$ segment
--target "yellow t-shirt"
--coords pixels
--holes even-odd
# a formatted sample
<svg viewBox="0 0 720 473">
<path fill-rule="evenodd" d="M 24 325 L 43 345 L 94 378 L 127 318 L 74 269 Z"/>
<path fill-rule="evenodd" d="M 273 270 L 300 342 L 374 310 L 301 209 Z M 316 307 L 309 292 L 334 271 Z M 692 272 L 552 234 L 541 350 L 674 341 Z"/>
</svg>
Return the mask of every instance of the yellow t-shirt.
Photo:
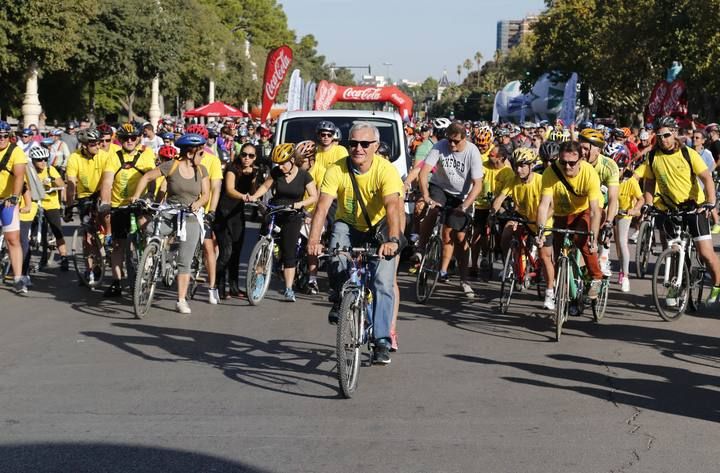
<svg viewBox="0 0 720 473">
<path fill-rule="evenodd" d="M 210 197 L 204 211 L 209 212 L 212 199 L 212 181 L 223 179 L 222 165 L 219 157 L 214 154 L 210 153 L 208 148 L 206 146 L 205 152 L 201 161 L 201 165 L 207 169 L 209 178 L 211 183 L 210 190 Z"/>
<path fill-rule="evenodd" d="M 316 183 L 323 183 L 325 173 L 329 167 L 348 156 L 348 150 L 343 146 L 335 145 L 327 151 L 317 151 L 314 165 L 313 165 L 316 175 L 312 175 Z"/>
<path fill-rule="evenodd" d="M 70 155 L 67 165 L 66 172 L 66 176 L 76 178 L 76 199 L 87 198 L 98 191 L 102 176 L 109 154 L 101 149 L 93 158 L 87 158 L 78 150 Z"/>
<path fill-rule="evenodd" d="M 55 180 L 61 176 L 53 166 L 46 165 L 45 169 L 41 172 L 37 173 L 39 178 L 43 183 L 46 190 L 52 187 L 55 187 Z M 41 201 L 41 205 L 44 210 L 56 210 L 61 208 L 60 199 L 60 191 L 50 193 L 46 192 L 45 198 Z"/>
<path fill-rule="evenodd" d="M 663 211 L 669 210 L 668 205 L 674 206 L 688 200 L 693 200 L 698 203 L 704 202 L 705 198 L 704 192 L 700 186 L 696 177 L 692 177 L 688 164 L 680 150 L 668 155 L 659 150 L 655 154 L 652 165 L 648 162 L 643 177 L 647 179 L 655 180 L 656 184 L 654 206 Z M 693 148 L 688 148 L 691 166 L 695 176 L 707 170 L 707 166 L 697 152 Z"/>
<path fill-rule="evenodd" d="M 384 197 L 394 194 L 403 195 L 403 183 L 397 170 L 391 163 L 379 156 L 375 155 L 370 168 L 366 173 L 355 175 L 358 186 L 373 226 L 385 217 Z M 321 192 L 338 198 L 338 206 L 335 217 L 351 225 L 359 231 L 364 232 L 369 228 L 354 193 L 353 187 L 345 159 L 327 169 L 321 188 Z"/>
<path fill-rule="evenodd" d="M 316 186 L 320 186 L 324 177 L 326 170 L 321 168 L 314 164 L 308 171 L 313 180 L 316 184 Z M 313 213 L 316 207 L 316 204 L 312 204 L 305 208 L 309 213 Z M 309 197 L 306 191 L 303 198 L 306 199 Z M 318 188 L 318 193 L 320 190 Z"/>
<path fill-rule="evenodd" d="M 23 164 L 27 164 L 28 160 L 25 154 L 19 146 L 16 146 L 11 155 L 6 165 L 5 169 L 0 169 L 0 198 L 3 199 L 13 195 L 13 184 L 14 180 L 12 175 L 8 171 L 12 171 L 15 165 Z M 9 147 L 8 145 L 4 150 L 0 150 L 0 161 L 2 161 Z"/>
<path fill-rule="evenodd" d="M 541 198 L 542 184 L 542 176 L 533 172 L 527 182 L 523 182 L 518 176 L 513 173 L 513 177 L 509 180 L 504 182 L 504 186 L 500 189 L 498 193 L 509 197 L 513 199 L 517 213 L 526 219 L 532 222 L 536 222 L 537 218 L 537 212 Z M 552 217 L 549 217 L 544 224 L 545 227 L 552 227 Z M 537 232 L 537 226 L 531 223 L 529 226 L 533 232 Z"/>
<path fill-rule="evenodd" d="M 577 165 L 580 166 L 579 172 L 576 176 L 566 179 L 575 191 L 576 195 L 572 194 L 565 186 L 555 173 L 552 166 L 547 168 L 542 175 L 542 196 L 553 196 L 553 201 L 554 215 L 561 216 L 565 216 L 572 215 L 583 212 L 589 208 L 589 201 L 597 200 L 599 204 L 602 200 L 599 177 L 593 166 L 581 159 Z"/>
<path fill-rule="evenodd" d="M 618 199 L 618 207 L 619 211 L 628 211 L 634 208 L 637 200 L 642 198 L 643 194 L 640 188 L 638 181 L 632 177 L 625 180 L 620 183 Z M 622 218 L 630 219 L 632 217 L 628 215 L 623 215 Z"/>
<path fill-rule="evenodd" d="M 477 208 L 482 209 L 488 209 L 491 207 L 492 201 L 497 194 L 497 191 L 503 188 L 506 182 L 512 179 L 515 175 L 511 167 L 507 166 L 497 169 L 489 165 L 487 160 L 483 165 L 483 188 L 482 190 L 476 199 Z M 487 194 L 492 194 L 493 198 L 488 201 Z"/>
<path fill-rule="evenodd" d="M 155 168 L 155 157 L 151 148 L 144 148 L 139 147 L 129 153 L 121 150 L 122 159 L 123 165 L 121 166 L 120 158 L 117 153 L 108 155 L 104 169 L 104 173 L 111 173 L 114 175 L 111 198 L 111 206 L 114 208 L 130 204 L 130 199 L 133 195 L 140 179 L 143 174 Z M 130 166 L 138 152 L 141 152 L 134 168 Z"/>
<path fill-rule="evenodd" d="M 22 222 L 30 222 L 34 221 L 38 210 L 38 206 L 37 202 L 31 201 L 31 208 L 30 212 L 26 213 L 20 212 L 19 215 L 19 220 Z M 20 198 L 20 209 L 24 208 L 25 204 L 24 195 Z"/>
</svg>

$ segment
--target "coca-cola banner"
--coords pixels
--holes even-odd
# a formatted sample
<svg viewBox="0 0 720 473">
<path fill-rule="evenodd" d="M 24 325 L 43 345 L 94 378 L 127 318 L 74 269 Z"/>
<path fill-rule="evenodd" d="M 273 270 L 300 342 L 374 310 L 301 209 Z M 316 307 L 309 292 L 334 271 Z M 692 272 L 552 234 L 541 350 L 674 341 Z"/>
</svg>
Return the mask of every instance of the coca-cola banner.
<svg viewBox="0 0 720 473">
<path fill-rule="evenodd" d="M 263 88 L 263 95 L 261 113 L 261 120 L 264 122 L 267 118 L 274 103 L 283 81 L 287 74 L 292 60 L 292 51 L 289 46 L 283 45 L 269 52 L 267 59 L 264 73 Z"/>
<path fill-rule="evenodd" d="M 408 120 L 412 114 L 413 104 L 412 99 L 405 94 L 399 89 L 393 86 L 383 87 L 361 86 L 342 86 L 322 80 L 318 85 L 315 97 L 315 110 L 327 110 L 336 102 L 389 102 L 396 106 L 404 120 Z"/>
<path fill-rule="evenodd" d="M 645 110 L 645 123 L 652 123 L 656 117 L 670 115 L 679 118 L 684 118 L 688 112 L 688 104 L 686 92 L 686 85 L 682 79 L 677 79 L 670 83 L 664 80 L 658 81 L 653 90 Z"/>
</svg>

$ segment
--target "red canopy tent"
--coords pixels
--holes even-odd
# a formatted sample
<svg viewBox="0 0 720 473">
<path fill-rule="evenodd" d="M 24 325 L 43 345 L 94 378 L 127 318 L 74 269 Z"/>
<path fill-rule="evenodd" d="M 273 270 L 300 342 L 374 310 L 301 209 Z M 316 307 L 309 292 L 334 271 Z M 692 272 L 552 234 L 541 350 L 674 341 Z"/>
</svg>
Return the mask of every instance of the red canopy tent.
<svg viewBox="0 0 720 473">
<path fill-rule="evenodd" d="M 184 115 L 188 117 L 246 117 L 250 115 L 245 112 L 219 101 L 213 102 L 185 112 Z"/>
</svg>

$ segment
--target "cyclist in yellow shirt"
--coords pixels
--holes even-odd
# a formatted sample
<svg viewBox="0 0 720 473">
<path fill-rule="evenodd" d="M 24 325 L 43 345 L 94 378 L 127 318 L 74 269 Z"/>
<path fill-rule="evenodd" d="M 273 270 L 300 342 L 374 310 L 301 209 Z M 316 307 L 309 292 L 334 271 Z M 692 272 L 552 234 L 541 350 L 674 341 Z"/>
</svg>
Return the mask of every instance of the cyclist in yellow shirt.
<svg viewBox="0 0 720 473">
<path fill-rule="evenodd" d="M 315 158 L 316 175 L 319 180 L 314 181 L 320 185 L 327 169 L 332 165 L 344 158 L 348 156 L 348 152 L 346 148 L 334 142 L 334 138 L 337 128 L 332 122 L 323 120 L 316 125 L 317 148 Z"/>
<path fill-rule="evenodd" d="M 99 143 L 100 150 L 111 154 L 118 153 L 116 152 L 122 148 L 113 141 L 114 132 L 111 126 L 106 123 L 101 123 L 103 124 L 98 125 L 96 129 L 100 136 Z"/>
<path fill-rule="evenodd" d="M 66 192 L 66 207 L 70 208 L 76 200 L 89 203 L 80 207 L 81 217 L 88 211 L 88 205 L 92 204 L 94 199 L 98 192 L 108 155 L 100 149 L 100 133 L 94 129 L 86 129 L 78 131 L 77 136 L 80 147 L 69 157 L 66 172 L 67 185 Z"/>
<path fill-rule="evenodd" d="M 706 265 L 713 279 L 714 285 L 706 301 L 707 304 L 716 304 L 720 295 L 720 261 L 714 250 L 708 215 L 716 205 L 716 195 L 713 179 L 705 163 L 697 152 L 680 141 L 677 136 L 678 127 L 676 121 L 671 117 L 662 117 L 655 121 L 656 139 L 655 149 L 649 153 L 644 174 L 644 199 L 647 206 L 653 205 L 661 211 L 669 211 L 676 210 L 680 207 L 693 206 L 699 211 L 695 214 L 682 216 L 687 225 L 699 255 Z M 664 227 L 665 219 L 660 216 L 655 222 L 660 229 Z M 704 190 L 700 187 L 698 179 L 704 184 Z"/>
<path fill-rule="evenodd" d="M 106 164 L 104 168 L 101 187 L 101 213 L 106 213 L 111 208 L 112 241 L 113 247 L 111 258 L 113 281 L 105 292 L 105 297 L 117 297 L 121 295 L 122 264 L 124 260 L 125 242 L 129 234 L 131 225 L 131 211 L 124 206 L 130 204 L 137 185 L 143 175 L 155 167 L 155 157 L 153 151 L 140 145 L 140 132 L 132 123 L 125 123 L 117 130 L 117 135 L 122 144 L 121 149 L 114 153 L 107 156 Z"/>
<path fill-rule="evenodd" d="M 480 151 L 483 163 L 486 163 L 490 158 L 491 153 L 493 149 L 497 148 L 497 147 L 494 141 L 494 136 L 493 132 L 491 128 L 487 126 L 484 126 L 479 129 L 474 138 L 479 151 Z"/>
<path fill-rule="evenodd" d="M 537 214 L 538 235 L 540 243 L 544 242 L 544 228 L 552 205 L 553 211 L 554 227 L 590 232 L 592 236 L 576 236 L 574 240 L 577 247 L 581 252 L 592 281 L 588 293 L 590 299 L 597 299 L 603 275 L 599 265 L 597 250 L 597 242 L 601 219 L 601 198 L 600 179 L 592 165 L 580 158 L 581 148 L 579 143 L 570 141 L 560 144 L 559 157 L 542 173 L 542 195 Z M 555 253 L 559 253 L 561 238 L 554 241 Z"/>
</svg>

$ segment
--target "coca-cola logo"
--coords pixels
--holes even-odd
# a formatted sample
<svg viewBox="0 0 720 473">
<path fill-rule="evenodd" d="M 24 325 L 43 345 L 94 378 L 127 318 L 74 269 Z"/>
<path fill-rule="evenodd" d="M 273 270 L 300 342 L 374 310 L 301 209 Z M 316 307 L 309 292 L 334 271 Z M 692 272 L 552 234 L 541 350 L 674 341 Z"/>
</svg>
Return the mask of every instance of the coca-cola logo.
<svg viewBox="0 0 720 473">
<path fill-rule="evenodd" d="M 342 95 L 343 99 L 347 100 L 362 101 L 379 101 L 381 98 L 381 88 L 374 87 L 362 88 L 357 88 L 349 87 L 344 90 Z"/>
<path fill-rule="evenodd" d="M 285 50 L 281 49 L 272 66 L 273 70 L 272 76 L 266 81 L 265 88 L 265 93 L 267 98 L 273 101 L 275 101 L 278 92 L 292 60 L 286 55 Z"/>
</svg>

